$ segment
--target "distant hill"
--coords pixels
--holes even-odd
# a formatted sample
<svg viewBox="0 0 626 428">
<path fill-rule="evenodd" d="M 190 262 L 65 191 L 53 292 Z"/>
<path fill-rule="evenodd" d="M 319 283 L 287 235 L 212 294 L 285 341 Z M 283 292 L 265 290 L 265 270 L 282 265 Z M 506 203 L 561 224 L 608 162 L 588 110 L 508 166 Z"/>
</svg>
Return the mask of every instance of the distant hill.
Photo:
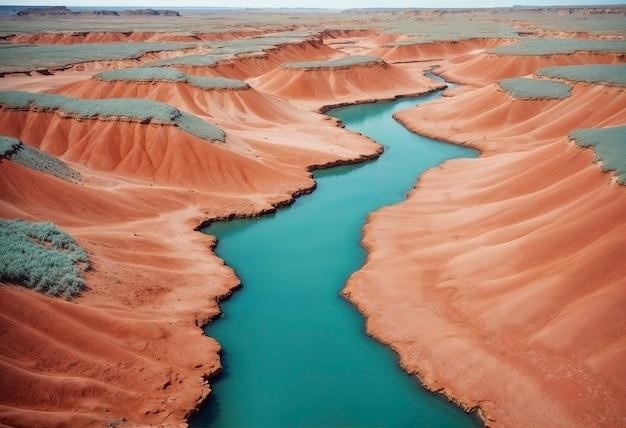
<svg viewBox="0 0 626 428">
<path fill-rule="evenodd" d="M 64 6 L 52 6 L 50 7 L 27 7 L 17 11 L 15 15 L 22 17 L 30 17 L 35 16 L 39 17 L 48 16 L 83 16 L 87 15 L 110 16 L 130 15 L 131 16 L 180 16 L 180 12 L 173 10 L 139 9 L 117 10 L 103 9 L 105 10 L 82 11 L 80 12 L 74 11 Z"/>
</svg>

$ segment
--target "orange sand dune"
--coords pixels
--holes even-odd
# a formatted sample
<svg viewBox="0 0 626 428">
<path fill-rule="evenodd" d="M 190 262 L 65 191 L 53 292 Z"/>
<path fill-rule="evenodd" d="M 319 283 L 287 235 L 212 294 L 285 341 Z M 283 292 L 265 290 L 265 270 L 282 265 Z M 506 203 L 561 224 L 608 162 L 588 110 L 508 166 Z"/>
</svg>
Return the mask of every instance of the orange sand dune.
<svg viewBox="0 0 626 428">
<path fill-rule="evenodd" d="M 53 221 L 77 239 L 88 252 L 93 266 L 85 278 L 89 289 L 71 303 L 14 286 L 0 286 L 0 316 L 5 334 L 0 335 L 0 422 L 13 426 L 101 426 L 127 419 L 131 425 L 183 426 L 187 416 L 211 390 L 203 378 L 220 370 L 217 342 L 203 335 L 200 326 L 220 312 L 216 303 L 238 284 L 236 277 L 210 250 L 215 241 L 193 229 L 204 220 L 239 215 L 260 215 L 315 187 L 309 170 L 310 166 L 352 162 L 377 156 L 381 148 L 366 138 L 337 127 L 337 122 L 311 112 L 302 112 L 281 101 L 250 89 L 238 91 L 203 91 L 187 85 L 162 83 L 149 85 L 88 81 L 83 85 L 71 85 L 72 91 L 106 95 L 106 87 L 125 95 L 163 97 L 207 115 L 211 113 L 228 126 L 226 144 L 201 140 L 169 125 L 145 124 L 115 120 L 77 119 L 44 112 L 3 110 L 0 116 L 0 134 L 21 138 L 24 142 L 64 159 L 85 178 L 76 185 L 4 160 L 0 164 L 0 215 L 4 218 Z M 240 116 L 246 111 L 255 113 L 249 126 L 243 128 Z"/>
<path fill-rule="evenodd" d="M 573 54 L 541 56 L 526 56 L 498 55 L 486 53 L 462 55 L 453 58 L 446 61 L 442 75 L 451 81 L 475 85 L 485 85 L 504 78 L 519 77 L 535 73 L 540 68 L 544 67 L 587 64 L 613 64 L 624 62 L 625 57 L 614 54 L 578 52 Z"/>
<path fill-rule="evenodd" d="M 499 46 L 511 43 L 510 41 L 499 39 L 465 39 L 456 41 L 426 42 L 413 44 L 392 46 L 388 45 L 373 50 L 370 54 L 381 57 L 389 62 L 429 61 L 434 60 L 438 60 L 467 53 L 474 54 Z"/>
<path fill-rule="evenodd" d="M 338 159 L 354 159 L 358 153 L 374 154 L 379 149 L 367 139 L 353 139 L 346 144 L 345 131 L 332 126 L 336 122 L 325 116 L 301 110 L 269 94 L 261 93 L 251 88 L 243 90 L 222 89 L 204 90 L 184 83 L 166 82 L 143 83 L 131 82 L 110 82 L 93 79 L 59 88 L 55 92 L 74 97 L 89 98 L 125 97 L 144 98 L 167 103 L 205 119 L 225 130 L 227 134 L 227 141 L 217 145 L 253 158 L 256 163 L 259 156 L 277 159 L 288 164 L 277 166 L 282 171 L 290 171 L 294 165 L 300 168 L 310 165 L 331 162 Z"/>
<path fill-rule="evenodd" d="M 477 147 L 483 152 L 479 159 L 450 161 L 424 174 L 406 202 L 372 213 L 365 228 L 363 241 L 369 251 L 367 264 L 350 278 L 344 294 L 368 316 L 367 330 L 399 352 L 402 365 L 433 390 L 440 390 L 467 408 L 480 407 L 489 424 L 510 427 L 543 426 L 622 426 L 626 420 L 626 373 L 623 362 L 626 358 L 623 309 L 626 300 L 626 260 L 623 249 L 626 244 L 626 189 L 593 163 L 593 153 L 570 142 L 567 135 L 572 129 L 626 123 L 623 89 L 576 84 L 571 97 L 562 101 L 516 100 L 493 86 L 464 92 L 396 114 L 400 121 L 416 132 Z"/>
<path fill-rule="evenodd" d="M 254 191 L 267 192 L 275 185 L 272 180 L 265 182 L 257 178 L 274 175 L 287 179 L 293 171 L 288 166 L 274 167 L 268 162 L 262 163 L 251 158 L 238 155 L 223 147 L 217 142 L 209 142 L 190 135 L 173 126 L 165 125 L 146 125 L 139 123 L 95 119 L 83 120 L 62 117 L 55 113 L 31 112 L 4 110 L 0 116 L 0 130 L 2 134 L 18 138 L 30 145 L 40 148 L 66 161 L 82 164 L 93 170 L 111 172 L 141 179 L 199 189 L 227 192 Z"/>
<path fill-rule="evenodd" d="M 190 74 L 214 76 L 221 76 L 238 79 L 246 79 L 264 74 L 286 62 L 309 60 L 332 59 L 342 55 L 341 53 L 326 45 L 321 40 L 308 40 L 298 43 L 282 44 L 258 53 L 238 55 L 233 58 L 220 61 L 212 66 L 182 66 L 176 67 Z"/>
<path fill-rule="evenodd" d="M 267 92 L 282 98 L 299 107 L 314 110 L 318 110 L 325 106 L 359 102 L 378 99 L 388 99 L 400 95 L 416 94 L 431 91 L 437 87 L 436 83 L 422 76 L 413 76 L 402 69 L 385 63 L 353 66 L 348 68 L 304 69 L 298 69 L 283 67 L 275 69 L 257 78 L 250 79 L 249 83 L 256 89 L 263 92 Z"/>
<path fill-rule="evenodd" d="M 219 371 L 218 343 L 204 336 L 197 326 L 218 313 L 216 297 L 227 295 L 237 283 L 232 273 L 210 250 L 211 239 L 193 231 L 188 219 L 203 214 L 193 206 L 198 196 L 186 190 L 125 185 L 103 188 L 90 185 L 76 185 L 27 169 L 4 160 L 0 166 L 0 211 L 3 217 L 19 217 L 33 220 L 50 219 L 67 229 L 90 254 L 92 269 L 86 277 L 89 290 L 72 303 L 14 286 L 0 286 L 0 311 L 4 333 L 0 337 L 0 421 L 13 426 L 101 426 L 125 418 L 135 424 L 181 426 L 186 415 L 209 390 L 202 377 Z M 221 204 L 225 212 L 243 207 L 216 196 L 210 198 Z"/>
</svg>

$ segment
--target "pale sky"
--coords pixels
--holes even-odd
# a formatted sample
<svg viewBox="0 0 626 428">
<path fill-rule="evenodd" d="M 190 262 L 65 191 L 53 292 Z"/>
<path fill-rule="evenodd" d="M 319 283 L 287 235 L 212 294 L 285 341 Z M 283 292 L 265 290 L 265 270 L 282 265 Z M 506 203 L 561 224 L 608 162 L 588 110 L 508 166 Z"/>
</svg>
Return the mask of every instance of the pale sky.
<svg viewBox="0 0 626 428">
<path fill-rule="evenodd" d="M 345 9 L 346 8 L 383 7 L 509 7 L 513 5 L 572 5 L 611 4 L 624 4 L 624 0 L 473 0 L 334 0 L 220 0 L 216 1 L 206 0 L 180 0 L 176 1 L 168 0 L 100 0 L 96 1 L 82 0 L 0 0 L 0 5 L 53 5 L 103 7 L 123 6 L 128 7 L 155 7 L 166 8 L 189 7 L 304 7 Z"/>
</svg>

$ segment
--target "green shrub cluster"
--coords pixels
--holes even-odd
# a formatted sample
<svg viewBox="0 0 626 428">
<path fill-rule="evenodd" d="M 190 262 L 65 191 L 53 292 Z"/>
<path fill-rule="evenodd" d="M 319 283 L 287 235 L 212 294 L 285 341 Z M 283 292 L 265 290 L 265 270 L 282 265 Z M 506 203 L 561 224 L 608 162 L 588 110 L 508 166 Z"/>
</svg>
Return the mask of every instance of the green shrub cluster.
<svg viewBox="0 0 626 428">
<path fill-rule="evenodd" d="M 95 78 L 105 81 L 153 82 L 155 81 L 187 83 L 202 89 L 248 89 L 249 85 L 241 80 L 231 79 L 220 77 L 210 77 L 189 75 L 181 71 L 175 69 L 162 67 L 138 67 L 134 68 L 128 68 L 106 71 L 95 75 Z"/>
<path fill-rule="evenodd" d="M 147 64 L 152 67 L 171 66 L 203 66 L 210 67 L 215 65 L 220 60 L 225 58 L 225 55 L 203 54 L 196 54 L 192 55 L 187 55 L 176 57 L 161 59 Z"/>
<path fill-rule="evenodd" d="M 569 97 L 571 92 L 571 87 L 565 83 L 551 80 L 546 80 L 523 78 L 511 78 L 507 79 L 503 79 L 499 81 L 499 86 L 514 97 L 520 99 L 563 99 Z"/>
<path fill-rule="evenodd" d="M 575 131 L 570 135 L 579 146 L 594 149 L 596 160 L 602 161 L 602 171 L 613 171 L 622 185 L 626 185 L 626 126 L 615 126 L 617 127 L 583 129 Z"/>
<path fill-rule="evenodd" d="M 501 55 L 541 55 L 564 54 L 571 54 L 577 52 L 601 52 L 626 53 L 626 41 L 622 40 L 577 39 L 530 38 L 521 40 L 515 44 L 494 48 L 489 52 Z"/>
<path fill-rule="evenodd" d="M 626 86 L 626 64 L 591 64 L 587 65 L 580 65 L 553 67 L 540 68 L 537 73 L 542 76 L 567 80 L 609 85 L 616 86 Z"/>
<path fill-rule="evenodd" d="M 0 136 L 0 147 L 2 139 L 10 139 L 16 141 L 17 143 L 6 157 L 12 161 L 28 168 L 40 171 L 57 177 L 63 179 L 73 181 L 80 179 L 80 174 L 67 166 L 64 162 L 46 153 L 35 148 L 22 143 L 21 141 L 8 137 Z"/>
<path fill-rule="evenodd" d="M 81 276 L 89 268 L 89 260 L 86 252 L 78 246 L 72 237 L 60 230 L 53 223 L 33 223 L 20 220 L 8 220 L 0 219 L 0 280 L 26 286 L 40 292 L 45 292 L 52 295 L 70 297 L 79 293 L 84 287 L 84 281 Z"/>
<path fill-rule="evenodd" d="M 22 144 L 20 140 L 11 137 L 5 136 L 0 136 L 0 158 L 10 157 L 15 151 L 19 149 Z"/>
<path fill-rule="evenodd" d="M 147 123 L 153 121 L 174 125 L 202 139 L 224 141 L 225 135 L 221 129 L 202 120 L 196 116 L 179 110 L 170 105 L 154 101 L 138 99 L 117 98 L 105 99 L 78 99 L 66 97 L 59 95 L 23 92 L 19 91 L 0 91 L 0 105 L 6 108 L 15 109 L 31 109 L 49 111 L 58 111 L 81 118 L 110 117 L 123 117 L 133 120 Z"/>
<path fill-rule="evenodd" d="M 294 62 L 283 64 L 283 67 L 295 69 L 315 69 L 334 68 L 332 69 L 348 68 L 354 66 L 373 64 L 381 64 L 385 62 L 381 58 L 364 55 L 353 55 L 333 60 L 311 61 Z"/>
<path fill-rule="evenodd" d="M 146 42 L 144 43 L 91 43 L 36 45 L 12 44 L 0 44 L 0 72 L 17 72 L 37 69 L 60 68 L 79 63 L 100 60 L 115 60 L 135 58 L 149 52 L 154 52 L 178 50 L 196 47 L 199 43 L 174 43 Z"/>
</svg>

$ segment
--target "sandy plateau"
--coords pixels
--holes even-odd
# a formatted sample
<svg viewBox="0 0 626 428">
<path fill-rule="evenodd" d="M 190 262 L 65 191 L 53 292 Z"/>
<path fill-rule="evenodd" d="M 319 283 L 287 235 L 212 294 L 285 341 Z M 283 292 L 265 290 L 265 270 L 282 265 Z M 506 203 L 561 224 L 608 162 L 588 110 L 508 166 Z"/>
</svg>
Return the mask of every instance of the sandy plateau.
<svg viewBox="0 0 626 428">
<path fill-rule="evenodd" d="M 86 276 L 87 290 L 69 302 L 6 283 L 0 289 L 0 423 L 11 426 L 99 426 L 124 421 L 130 425 L 185 426 L 188 415 L 210 394 L 210 377 L 220 371 L 219 343 L 203 335 L 201 327 L 219 314 L 218 303 L 239 286 L 235 274 L 211 251 L 215 240 L 194 230 L 206 220 L 267 213 L 314 189 L 311 168 L 353 163 L 380 156 L 381 147 L 318 112 L 330 106 L 430 92 L 442 85 L 422 75 L 432 67 L 450 80 L 467 84 L 439 100 L 396 114 L 399 121 L 416 133 L 480 149 L 479 159 L 450 161 L 422 176 L 406 201 L 371 214 L 362 239 L 369 252 L 367 264 L 350 278 L 344 293 L 366 316 L 368 332 L 398 352 L 402 366 L 431 389 L 442 392 L 468 410 L 478 408 L 488 425 L 507 427 L 538 426 L 624 426 L 626 422 L 626 345 L 624 309 L 626 302 L 626 188 L 595 164 L 593 152 L 576 146 L 567 136 L 576 129 L 626 124 L 626 95 L 624 87 L 575 83 L 570 97 L 563 100 L 519 100 L 499 88 L 497 79 L 532 75 L 539 67 L 590 63 L 623 64 L 625 54 L 597 53 L 539 56 L 494 55 L 488 50 L 513 42 L 510 38 L 472 38 L 464 41 L 393 45 L 398 39 L 364 24 L 358 31 L 325 31 L 316 39 L 272 47 L 265 54 L 236 56 L 209 66 L 179 66 L 188 74 L 246 79 L 248 89 L 202 89 L 183 82 L 103 81 L 92 75 L 104 69 L 131 66 L 175 55 L 159 53 L 139 61 L 109 61 L 42 74 L 14 74 L 0 78 L 2 90 L 43 91 L 75 98 L 141 98 L 166 103 L 220 127 L 226 134 L 225 142 L 204 140 L 171 125 L 106 118 L 83 118 L 35 109 L 0 109 L 0 135 L 15 137 L 66 162 L 84 177 L 76 184 L 1 159 L 0 166 L 0 217 L 54 222 L 88 251 L 92 266 Z M 73 34 L 17 34 L 6 42 L 62 44 L 96 42 L 217 40 L 215 33 L 175 36 L 160 32 L 93 32 Z M 334 60 L 347 54 L 374 55 L 384 62 L 340 68 L 291 69 L 285 63 L 309 60 Z M 265 34 L 252 30 L 221 37 L 228 40 Z"/>
</svg>

